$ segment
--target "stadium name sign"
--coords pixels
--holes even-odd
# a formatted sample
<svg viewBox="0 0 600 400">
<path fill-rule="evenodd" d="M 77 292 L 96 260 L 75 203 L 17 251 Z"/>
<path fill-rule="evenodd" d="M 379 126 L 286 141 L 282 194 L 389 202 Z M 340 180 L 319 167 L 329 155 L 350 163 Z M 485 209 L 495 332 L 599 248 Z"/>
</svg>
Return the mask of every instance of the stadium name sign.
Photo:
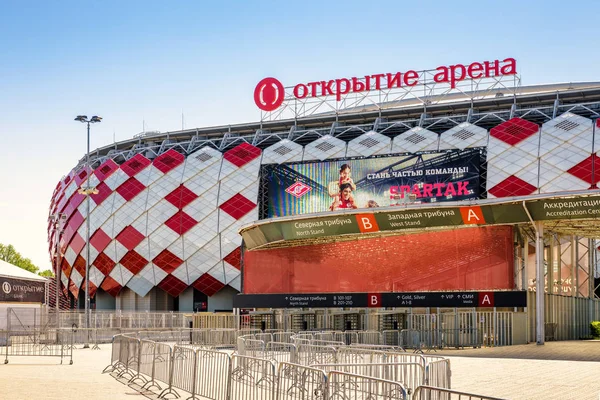
<svg viewBox="0 0 600 400">
<path fill-rule="evenodd" d="M 422 81 L 425 71 L 409 70 L 405 72 L 383 73 L 356 77 L 333 79 L 325 81 L 317 81 L 296 84 L 292 90 L 293 98 L 298 99 L 315 98 L 334 95 L 337 101 L 341 101 L 343 96 L 352 93 L 357 93 L 376 90 L 385 90 L 406 87 L 411 87 L 426 83 Z M 434 83 L 443 84 L 448 84 L 451 89 L 455 89 L 460 81 L 471 79 L 479 79 L 512 75 L 517 75 L 516 60 L 513 58 L 507 58 L 501 61 L 497 60 L 471 63 L 467 65 L 459 64 L 438 67 L 432 71 Z M 260 81 L 256 87 L 254 93 L 255 104 L 262 110 L 268 112 L 279 108 L 285 99 L 285 88 L 281 82 L 275 78 L 269 77 Z"/>
</svg>

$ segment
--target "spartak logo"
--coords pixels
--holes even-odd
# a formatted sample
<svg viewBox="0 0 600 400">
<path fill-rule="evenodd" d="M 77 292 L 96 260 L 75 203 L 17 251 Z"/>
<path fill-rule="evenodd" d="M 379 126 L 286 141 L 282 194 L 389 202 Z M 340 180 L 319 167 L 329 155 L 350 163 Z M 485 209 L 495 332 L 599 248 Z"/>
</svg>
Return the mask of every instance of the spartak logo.
<svg viewBox="0 0 600 400">
<path fill-rule="evenodd" d="M 296 182 L 286 189 L 285 191 L 290 194 L 296 197 L 296 198 L 300 198 L 307 193 L 313 189 L 309 186 L 301 182 Z"/>
<path fill-rule="evenodd" d="M 257 85 L 254 92 L 254 99 L 256 104 L 261 110 L 269 112 L 275 110 L 283 103 L 285 96 L 285 92 L 283 84 L 275 78 L 269 77 L 260 81 Z"/>
</svg>

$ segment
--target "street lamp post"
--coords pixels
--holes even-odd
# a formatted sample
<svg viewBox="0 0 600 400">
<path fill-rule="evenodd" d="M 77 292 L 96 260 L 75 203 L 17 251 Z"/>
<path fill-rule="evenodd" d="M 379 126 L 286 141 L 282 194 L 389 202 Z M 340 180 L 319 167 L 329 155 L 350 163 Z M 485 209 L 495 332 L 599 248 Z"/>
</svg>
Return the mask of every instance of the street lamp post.
<svg viewBox="0 0 600 400">
<path fill-rule="evenodd" d="M 56 300 L 55 308 L 56 314 L 56 320 L 57 328 L 60 328 L 60 316 L 59 318 L 60 310 L 59 306 L 60 280 L 61 266 L 60 241 L 61 237 L 64 227 L 64 222 L 66 219 L 66 215 L 63 213 L 57 212 L 50 216 L 50 221 L 51 220 L 54 226 L 55 240 L 55 251 L 54 255 L 55 269 L 56 291 Z"/>
<path fill-rule="evenodd" d="M 90 306 L 89 283 L 90 250 L 90 195 L 98 193 L 98 190 L 89 186 L 89 177 L 91 169 L 90 160 L 90 124 L 95 123 L 101 123 L 102 118 L 98 116 L 92 116 L 89 120 L 86 115 L 78 115 L 75 120 L 83 123 L 87 123 L 87 141 L 86 164 L 86 183 L 85 187 L 78 190 L 78 193 L 86 195 L 86 207 L 87 211 L 86 220 L 86 256 L 85 279 L 86 283 L 85 288 L 85 325 L 86 330 L 90 328 Z M 89 343 L 85 342 L 84 348 L 89 348 Z"/>
</svg>

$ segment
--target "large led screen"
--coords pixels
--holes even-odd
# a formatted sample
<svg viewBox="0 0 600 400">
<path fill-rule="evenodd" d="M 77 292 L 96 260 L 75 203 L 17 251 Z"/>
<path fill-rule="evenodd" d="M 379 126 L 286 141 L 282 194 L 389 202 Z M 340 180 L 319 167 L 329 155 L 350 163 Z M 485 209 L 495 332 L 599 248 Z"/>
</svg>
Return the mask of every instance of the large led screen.
<svg viewBox="0 0 600 400">
<path fill-rule="evenodd" d="M 268 164 L 261 167 L 261 188 L 260 199 L 263 204 L 261 218 L 268 218 L 345 209 L 364 208 L 400 205 L 408 203 L 428 203 L 479 198 L 481 190 L 480 168 L 481 160 L 485 159 L 484 150 L 478 148 L 419 154 L 411 154 L 371 157 L 367 158 L 281 164 Z"/>
</svg>

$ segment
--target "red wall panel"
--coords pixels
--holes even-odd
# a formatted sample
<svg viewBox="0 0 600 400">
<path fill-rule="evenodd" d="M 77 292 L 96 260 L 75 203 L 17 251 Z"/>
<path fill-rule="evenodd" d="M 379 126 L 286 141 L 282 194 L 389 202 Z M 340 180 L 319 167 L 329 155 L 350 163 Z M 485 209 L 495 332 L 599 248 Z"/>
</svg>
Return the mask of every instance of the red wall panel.
<svg viewBox="0 0 600 400">
<path fill-rule="evenodd" d="M 370 292 L 513 289 L 513 237 L 512 228 L 507 226 L 457 229 L 450 231 L 421 233 L 408 235 L 370 238 L 350 241 L 276 249 L 248 251 L 244 254 L 243 291 L 248 294 L 277 293 Z"/>
</svg>

